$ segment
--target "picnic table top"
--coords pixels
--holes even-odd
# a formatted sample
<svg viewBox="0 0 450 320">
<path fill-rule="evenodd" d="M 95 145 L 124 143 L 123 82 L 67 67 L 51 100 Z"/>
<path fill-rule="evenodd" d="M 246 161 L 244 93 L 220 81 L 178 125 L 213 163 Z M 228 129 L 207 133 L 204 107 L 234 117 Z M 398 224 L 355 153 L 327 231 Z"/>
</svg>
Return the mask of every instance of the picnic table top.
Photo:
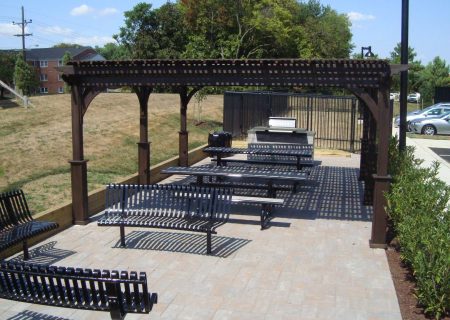
<svg viewBox="0 0 450 320">
<path fill-rule="evenodd" d="M 308 157 L 312 157 L 313 153 L 312 150 L 307 147 L 303 149 L 265 148 L 251 147 L 253 148 L 244 148 L 222 147 L 207 147 L 203 150 L 208 153 L 217 154 L 229 153 L 232 154 L 248 154 L 271 155 L 280 155 L 295 156 Z M 309 146 L 308 144 L 304 146 Z"/>
<path fill-rule="evenodd" d="M 278 179 L 282 180 L 301 181 L 306 180 L 307 176 L 307 173 L 298 171 L 282 170 L 274 168 L 239 167 L 231 166 L 233 167 L 213 166 L 215 167 L 207 166 L 195 166 L 193 167 L 170 167 L 162 170 L 161 172 L 167 174 L 195 175 L 198 176 L 216 176 L 234 178 L 252 178 L 270 180 L 274 180 Z"/>
</svg>

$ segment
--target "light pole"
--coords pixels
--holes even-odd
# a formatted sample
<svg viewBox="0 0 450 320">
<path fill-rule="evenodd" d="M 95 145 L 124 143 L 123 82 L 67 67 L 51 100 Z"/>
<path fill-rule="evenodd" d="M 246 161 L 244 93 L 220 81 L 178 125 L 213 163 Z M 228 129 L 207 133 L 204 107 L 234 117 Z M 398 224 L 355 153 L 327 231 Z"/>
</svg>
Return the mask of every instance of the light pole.
<svg viewBox="0 0 450 320">
<path fill-rule="evenodd" d="M 406 121 L 407 115 L 407 101 L 408 79 L 408 70 L 406 70 L 401 72 L 400 77 L 400 114 L 399 137 L 399 150 L 403 152 L 406 148 L 406 137 L 407 125 Z M 409 0 L 402 0 L 402 17 L 401 40 L 401 65 L 408 65 L 408 56 L 409 52 L 408 47 L 408 36 L 409 14 Z"/>
<path fill-rule="evenodd" d="M 361 56 L 363 60 L 365 56 L 366 57 L 369 58 L 374 57 L 374 55 L 372 51 L 371 50 L 371 46 L 367 46 L 369 47 L 361 47 Z M 367 51 L 367 52 L 365 55 L 364 52 Z"/>
</svg>

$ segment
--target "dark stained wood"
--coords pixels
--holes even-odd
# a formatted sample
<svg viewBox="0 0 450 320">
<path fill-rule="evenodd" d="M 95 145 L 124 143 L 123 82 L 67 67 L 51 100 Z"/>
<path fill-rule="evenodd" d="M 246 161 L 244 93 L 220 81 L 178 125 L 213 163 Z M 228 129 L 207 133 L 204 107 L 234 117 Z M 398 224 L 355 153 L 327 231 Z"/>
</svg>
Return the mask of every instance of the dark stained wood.
<svg viewBox="0 0 450 320">
<path fill-rule="evenodd" d="M 253 60 L 141 60 L 119 61 L 75 61 L 66 66 L 58 68 L 63 74 L 63 78 L 72 88 L 72 119 L 74 155 L 72 164 L 72 192 L 74 221 L 79 222 L 87 219 L 87 197 L 86 164 L 83 154 L 82 119 L 92 98 L 102 89 L 124 86 L 130 86 L 142 90 L 156 86 L 161 86 L 179 88 L 180 98 L 180 122 L 179 143 L 180 165 L 187 165 L 188 135 L 186 128 L 186 114 L 188 102 L 197 88 L 205 86 L 250 86 L 291 87 L 295 86 L 310 87 L 339 87 L 349 89 L 365 103 L 371 123 L 365 126 L 369 136 L 362 141 L 366 150 L 361 161 L 361 173 L 365 179 L 372 179 L 371 175 L 375 170 L 379 179 L 375 179 L 374 213 L 371 246 L 383 245 L 385 234 L 382 226 L 385 219 L 384 202 L 380 195 L 388 189 L 389 184 L 384 182 L 386 178 L 385 168 L 387 164 L 387 139 L 390 134 L 389 119 L 391 112 L 387 103 L 391 74 L 406 69 L 404 65 L 391 67 L 386 60 L 344 60 L 340 59 L 320 60 L 278 59 L 255 59 Z M 140 158 L 139 174 L 144 182 L 147 178 L 147 154 L 151 152 L 147 141 L 141 139 L 145 134 L 145 128 L 141 128 L 143 133 L 139 142 Z M 368 162 L 376 157 L 376 164 Z M 189 93 L 187 87 L 195 87 Z M 378 140 L 378 145 L 373 144 Z"/>
</svg>

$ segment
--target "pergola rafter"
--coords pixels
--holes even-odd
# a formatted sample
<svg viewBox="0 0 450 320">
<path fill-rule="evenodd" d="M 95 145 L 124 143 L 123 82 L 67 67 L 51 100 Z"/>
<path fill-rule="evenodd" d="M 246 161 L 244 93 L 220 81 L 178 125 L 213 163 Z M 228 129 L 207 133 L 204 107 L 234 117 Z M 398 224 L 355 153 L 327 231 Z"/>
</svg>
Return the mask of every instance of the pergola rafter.
<svg viewBox="0 0 450 320">
<path fill-rule="evenodd" d="M 71 160 L 73 212 L 74 223 L 82 224 L 88 220 L 87 195 L 87 162 L 83 153 L 83 117 L 90 103 L 99 92 L 108 88 L 127 86 L 133 87 L 138 97 L 140 108 L 140 139 L 138 143 L 139 157 L 139 184 L 149 184 L 150 146 L 148 138 L 148 99 L 155 86 L 173 87 L 180 97 L 179 165 L 187 165 L 188 139 L 186 112 L 189 101 L 198 90 L 205 86 L 257 86 L 280 87 L 337 87 L 349 89 L 363 102 L 365 133 L 360 175 L 373 190 L 374 213 L 371 242 L 371 247 L 384 247 L 386 240 L 386 222 L 385 203 L 383 192 L 388 190 L 390 179 L 387 171 L 389 142 L 392 113 L 389 102 L 390 75 L 405 68 L 391 65 L 382 60 L 335 60 L 265 59 L 262 60 L 151 60 L 70 62 L 68 66 L 59 68 L 63 73 L 63 78 L 72 88 L 72 128 L 73 160 Z M 368 165 L 368 159 L 373 159 L 376 155 L 376 167 Z M 378 149 L 374 144 L 378 141 Z"/>
</svg>

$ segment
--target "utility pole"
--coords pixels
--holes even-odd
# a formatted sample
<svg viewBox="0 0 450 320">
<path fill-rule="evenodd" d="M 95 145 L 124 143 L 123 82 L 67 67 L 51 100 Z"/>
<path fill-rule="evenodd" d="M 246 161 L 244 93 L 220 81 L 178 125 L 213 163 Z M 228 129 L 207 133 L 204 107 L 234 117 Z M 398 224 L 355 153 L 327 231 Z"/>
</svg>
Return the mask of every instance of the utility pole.
<svg viewBox="0 0 450 320">
<path fill-rule="evenodd" d="M 13 25 L 21 25 L 22 31 L 22 33 L 21 34 L 17 34 L 14 36 L 21 37 L 22 37 L 22 48 L 23 58 L 26 63 L 25 41 L 25 37 L 29 36 L 33 36 L 32 35 L 31 33 L 25 33 L 25 28 L 27 24 L 32 23 L 32 21 L 31 19 L 27 21 L 24 17 L 24 8 L 22 5 L 21 9 L 22 15 L 22 21 L 20 22 L 16 22 L 12 21 Z"/>
</svg>

